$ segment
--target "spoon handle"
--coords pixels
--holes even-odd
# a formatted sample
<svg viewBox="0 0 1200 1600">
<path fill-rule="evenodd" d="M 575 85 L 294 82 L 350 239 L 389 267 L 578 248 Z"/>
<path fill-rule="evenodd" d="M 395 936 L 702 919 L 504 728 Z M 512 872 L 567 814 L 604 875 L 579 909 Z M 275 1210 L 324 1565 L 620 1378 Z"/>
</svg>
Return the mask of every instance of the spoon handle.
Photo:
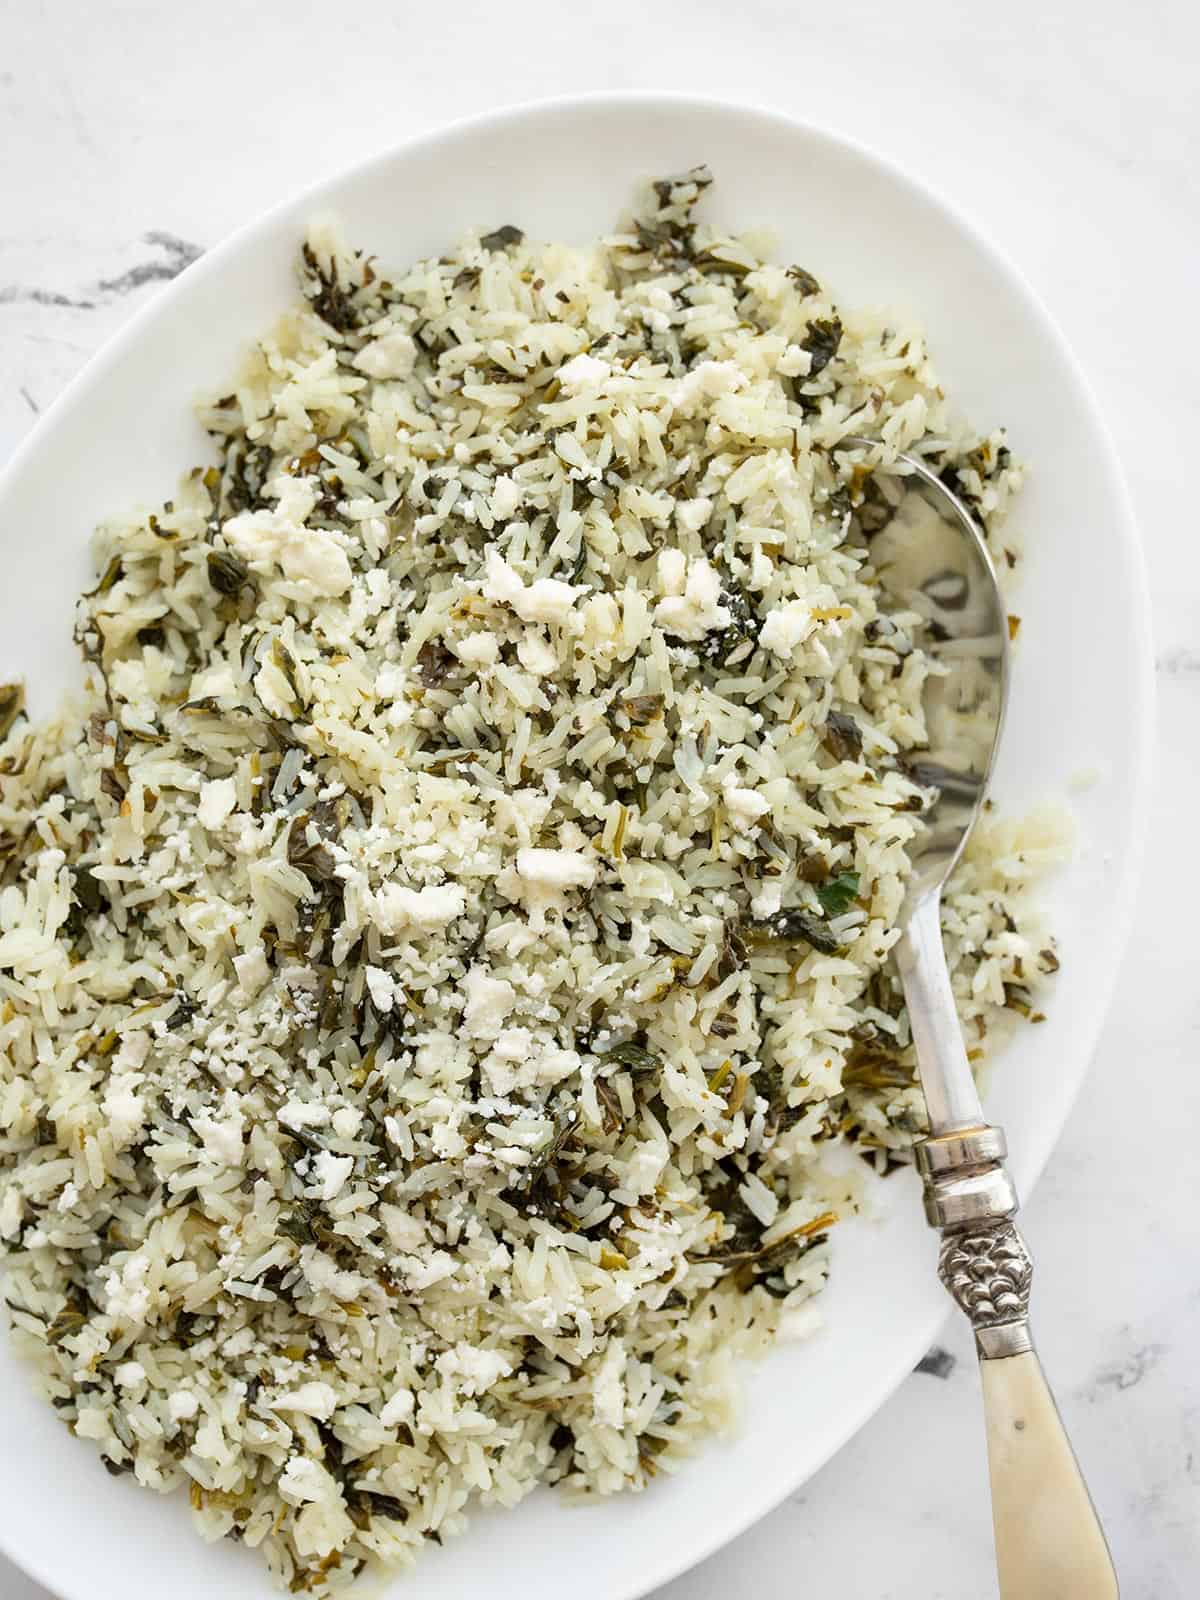
<svg viewBox="0 0 1200 1600">
<path fill-rule="evenodd" d="M 981 1368 L 997 1561 L 1001 1600 L 1117 1600 L 1118 1584 L 1103 1532 L 1032 1342 L 1028 1317 L 1032 1270 L 1030 1254 L 1012 1219 L 1018 1201 L 1002 1161 L 1007 1149 L 1000 1128 L 983 1126 L 927 1139 L 917 1146 L 917 1163 L 924 1176 L 927 1217 L 943 1233 L 938 1272 L 942 1282 L 972 1324 Z"/>
<path fill-rule="evenodd" d="M 1001 1600 L 1117 1600 L 1118 1584 L 1104 1536 L 1036 1352 L 1032 1351 L 981 1361 L 997 1565 Z"/>
</svg>

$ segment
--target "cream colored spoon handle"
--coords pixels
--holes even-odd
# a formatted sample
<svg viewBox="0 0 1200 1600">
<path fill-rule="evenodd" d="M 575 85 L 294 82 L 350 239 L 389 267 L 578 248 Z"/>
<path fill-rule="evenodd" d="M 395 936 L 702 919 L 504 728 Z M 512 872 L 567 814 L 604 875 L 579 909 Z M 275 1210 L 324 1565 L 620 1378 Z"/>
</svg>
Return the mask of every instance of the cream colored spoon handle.
<svg viewBox="0 0 1200 1600">
<path fill-rule="evenodd" d="M 1120 1590 L 1102 1530 L 1036 1352 L 1028 1352 L 981 1361 L 997 1563 L 1001 1600 L 1115 1600 Z"/>
<path fill-rule="evenodd" d="M 1012 1218 L 1017 1208 L 1016 1194 L 1003 1162 L 1008 1149 L 1001 1129 L 982 1124 L 931 1135 L 915 1147 L 916 1162 L 925 1180 L 925 1205 L 928 1221 L 942 1233 L 938 1276 L 972 1324 L 981 1367 L 1001 1600 L 1116 1600 L 1119 1588 L 1102 1530 L 1032 1343 L 1028 1320 L 1033 1260 Z"/>
</svg>

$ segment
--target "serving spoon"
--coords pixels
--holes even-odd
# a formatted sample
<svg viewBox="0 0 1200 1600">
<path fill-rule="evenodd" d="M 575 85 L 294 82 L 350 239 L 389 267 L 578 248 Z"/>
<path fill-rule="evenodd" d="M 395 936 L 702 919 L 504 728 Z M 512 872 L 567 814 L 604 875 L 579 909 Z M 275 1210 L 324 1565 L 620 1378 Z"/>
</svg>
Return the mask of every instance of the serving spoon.
<svg viewBox="0 0 1200 1600">
<path fill-rule="evenodd" d="M 929 1134 L 914 1147 L 929 1224 L 941 1232 L 939 1279 L 972 1323 L 981 1370 L 999 1587 L 1002 1600 L 1108 1600 L 1119 1592 L 1105 1538 L 1034 1347 L 1028 1322 L 1032 1260 L 1013 1219 L 1019 1203 L 1004 1163 L 1007 1148 L 1003 1130 L 987 1123 L 961 1035 L 940 929 L 941 894 L 983 807 L 1004 720 L 1008 684 L 1009 624 L 999 584 L 981 529 L 963 502 L 918 457 L 898 455 L 908 474 L 907 490 L 892 520 L 872 541 L 872 558 L 888 588 L 928 618 L 943 676 L 931 676 L 924 698 L 929 751 L 916 766 L 916 780 L 939 791 L 923 835 L 913 846 L 913 871 L 901 913 L 896 952 L 928 1115 Z M 875 441 L 851 438 L 849 445 L 871 447 Z"/>
</svg>

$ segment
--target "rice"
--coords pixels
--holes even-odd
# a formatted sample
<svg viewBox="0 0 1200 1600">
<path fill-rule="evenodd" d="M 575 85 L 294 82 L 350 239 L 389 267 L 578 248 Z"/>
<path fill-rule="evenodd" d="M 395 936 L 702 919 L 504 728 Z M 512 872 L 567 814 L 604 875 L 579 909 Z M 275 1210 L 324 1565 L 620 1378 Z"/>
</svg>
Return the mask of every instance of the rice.
<svg viewBox="0 0 1200 1600">
<path fill-rule="evenodd" d="M 230 390 L 202 407 L 220 465 L 195 469 L 165 507 L 98 530 L 98 586 L 79 606 L 86 688 L 46 722 L 28 723 L 8 690 L 0 768 L 0 1219 L 11 1330 L 64 1424 L 149 1489 L 187 1487 L 201 1533 L 258 1546 L 282 1587 L 332 1591 L 462 1529 L 470 1501 L 514 1505 L 539 1482 L 602 1494 L 643 1486 L 736 1416 L 738 1363 L 814 1326 L 835 1223 L 860 1205 L 869 1171 L 905 1161 L 924 1123 L 906 1016 L 889 960 L 913 845 L 930 801 L 905 760 L 924 742 L 922 691 L 938 660 L 922 616 L 882 590 L 870 544 L 904 497 L 901 449 L 933 462 L 975 509 L 1000 553 L 1005 508 L 1021 477 L 999 433 L 978 438 L 952 417 L 918 329 L 837 307 L 807 270 L 772 264 L 694 216 L 707 173 L 656 183 L 637 221 L 589 248 L 532 243 L 511 226 L 389 275 L 321 223 L 302 252 L 303 303 L 254 349 Z M 946 901 L 946 943 L 971 1056 L 979 1061 L 1058 959 L 1030 904 L 1030 884 L 1063 850 L 1062 826 L 1050 815 L 982 827 Z"/>
</svg>

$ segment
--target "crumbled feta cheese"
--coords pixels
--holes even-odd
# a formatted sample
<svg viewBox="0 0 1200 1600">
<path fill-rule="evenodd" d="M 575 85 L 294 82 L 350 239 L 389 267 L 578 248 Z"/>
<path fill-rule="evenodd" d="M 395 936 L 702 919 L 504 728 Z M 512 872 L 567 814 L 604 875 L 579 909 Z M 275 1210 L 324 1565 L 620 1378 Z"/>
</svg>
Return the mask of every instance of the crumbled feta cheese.
<svg viewBox="0 0 1200 1600">
<path fill-rule="evenodd" d="M 753 789 L 737 786 L 735 781 L 727 780 L 723 785 L 722 796 L 726 811 L 736 826 L 749 829 L 771 810 L 771 803 Z"/>
<path fill-rule="evenodd" d="M 289 1504 L 298 1505 L 332 1498 L 337 1492 L 336 1483 L 320 1464 L 311 1458 L 293 1455 L 287 1462 L 277 1481 L 276 1487 L 282 1498 Z"/>
<path fill-rule="evenodd" d="M 175 1421 L 186 1421 L 195 1417 L 199 1409 L 199 1402 L 194 1392 L 187 1389 L 175 1389 L 168 1395 L 167 1406 L 169 1416 Z"/>
<path fill-rule="evenodd" d="M 626 1172 L 622 1176 L 621 1187 L 637 1195 L 653 1193 L 667 1162 L 669 1152 L 665 1144 L 656 1142 L 637 1146 L 629 1159 Z"/>
<path fill-rule="evenodd" d="M 431 932 L 441 931 L 464 912 L 466 904 L 465 892 L 455 884 L 429 886 L 416 890 L 388 882 L 372 898 L 373 919 L 383 934 L 394 935 L 413 929 Z"/>
<path fill-rule="evenodd" d="M 494 795 L 495 817 L 497 827 L 504 832 L 515 835 L 521 844 L 527 844 L 540 830 L 550 810 L 551 802 L 545 794 L 532 788 L 514 789 L 506 794 L 498 792 Z"/>
<path fill-rule="evenodd" d="M 455 1124 L 439 1120 L 432 1128 L 429 1134 L 430 1143 L 435 1154 L 442 1160 L 453 1160 L 465 1154 L 468 1148 L 466 1140 Z"/>
<path fill-rule="evenodd" d="M 814 626 L 810 606 L 802 600 L 791 600 L 774 607 L 768 614 L 762 626 L 759 637 L 759 645 L 784 659 L 790 658 L 796 646 L 804 641 L 812 631 Z"/>
<path fill-rule="evenodd" d="M 322 1381 L 314 1381 L 301 1385 L 298 1389 L 285 1393 L 271 1402 L 269 1408 L 274 1411 L 299 1413 L 324 1421 L 331 1418 L 338 1405 L 336 1390 L 329 1384 Z"/>
<path fill-rule="evenodd" d="M 751 570 L 750 587 L 755 590 L 760 591 L 766 588 L 774 575 L 774 564 L 771 559 L 761 547 L 756 546 L 751 557 Z"/>
<path fill-rule="evenodd" d="M 792 377 L 799 376 L 807 376 L 811 368 L 812 357 L 810 352 L 795 343 L 788 344 L 776 364 L 776 370 L 780 375 Z"/>
<path fill-rule="evenodd" d="M 526 846 L 517 851 L 514 865 L 503 870 L 496 878 L 497 886 L 503 894 L 524 904 L 529 912 L 529 932 L 536 936 L 545 929 L 547 911 L 564 908 L 564 895 L 569 889 L 589 887 L 595 882 L 597 862 L 573 848 L 554 849 Z M 511 954 L 520 947 L 520 941 L 505 931 L 504 944 Z M 495 948 L 504 947 L 495 941 Z M 580 842 L 586 842 L 580 832 Z"/>
<path fill-rule="evenodd" d="M 209 830 L 216 830 L 228 818 L 235 808 L 237 801 L 236 785 L 233 777 L 208 781 L 202 784 L 197 809 L 197 817 L 202 826 Z"/>
<path fill-rule="evenodd" d="M 612 367 L 608 362 L 585 353 L 580 353 L 569 360 L 558 369 L 557 377 L 563 394 L 571 395 L 598 389 L 612 373 Z"/>
<path fill-rule="evenodd" d="M 486 559 L 486 575 L 482 592 L 486 598 L 509 606 L 522 621 L 563 623 L 572 615 L 576 598 L 587 592 L 587 585 L 573 586 L 559 579 L 539 578 L 527 587 L 493 544 L 488 549 Z"/>
<path fill-rule="evenodd" d="M 575 1075 L 581 1068 L 581 1057 L 577 1051 L 569 1047 L 563 1047 L 551 1042 L 543 1044 L 533 1055 L 532 1064 L 536 1084 L 550 1086 Z"/>
<path fill-rule="evenodd" d="M 385 1014 L 391 1011 L 394 1003 L 397 987 L 394 979 L 383 969 L 369 965 L 365 969 L 365 982 L 371 1000 L 377 1010 Z"/>
<path fill-rule="evenodd" d="M 339 1194 L 353 1171 L 354 1156 L 339 1156 L 327 1151 L 320 1151 L 312 1158 L 312 1170 L 317 1197 L 324 1201 L 332 1200 Z"/>
<path fill-rule="evenodd" d="M 457 1380 L 456 1386 L 460 1392 L 468 1396 L 476 1396 L 485 1392 L 498 1380 L 511 1374 L 513 1370 L 512 1362 L 500 1352 L 476 1347 L 464 1342 L 460 1342 L 437 1358 L 435 1366 L 442 1375 Z"/>
<path fill-rule="evenodd" d="M 309 529 L 304 523 L 316 504 L 315 490 L 308 481 L 283 474 L 267 486 L 267 492 L 277 495 L 277 508 L 240 513 L 226 520 L 221 531 L 238 554 L 252 566 L 278 565 L 289 580 L 308 582 L 318 594 L 333 597 L 343 594 L 351 586 L 352 572 L 347 554 L 336 535 L 326 531 Z"/>
<path fill-rule="evenodd" d="M 491 1052 L 497 1057 L 506 1061 L 522 1061 L 528 1056 L 531 1037 L 529 1028 L 516 1027 L 503 1030 L 496 1036 Z"/>
<path fill-rule="evenodd" d="M 331 1257 L 312 1247 L 303 1247 L 301 1254 L 301 1264 L 304 1275 L 314 1293 L 326 1293 L 334 1298 L 347 1301 L 356 1299 L 363 1291 L 368 1282 L 360 1273 L 341 1270 Z"/>
<path fill-rule="evenodd" d="M 474 966 L 466 973 L 465 986 L 467 999 L 464 1014 L 464 1027 L 469 1036 L 475 1038 L 492 1038 L 515 1003 L 515 990 L 509 981 L 492 977 L 483 967 Z"/>
<path fill-rule="evenodd" d="M 208 1155 L 224 1166 L 237 1167 L 242 1164 L 244 1153 L 243 1139 L 244 1121 L 235 1095 L 227 1094 L 225 1098 L 225 1116 L 217 1118 L 204 1109 L 192 1115 L 192 1128 L 201 1138 Z"/>
<path fill-rule="evenodd" d="M 355 369 L 371 377 L 382 380 L 402 379 L 413 373 L 416 357 L 416 346 L 412 337 L 401 329 L 393 327 L 378 335 L 358 352 L 352 363 Z"/>
<path fill-rule="evenodd" d="M 278 1120 L 285 1126 L 300 1130 L 309 1127 L 319 1127 L 327 1125 L 330 1120 L 330 1110 L 320 1101 L 304 1101 L 293 1098 L 283 1103 L 278 1112 Z"/>
<path fill-rule="evenodd" d="M 489 930 L 485 938 L 485 945 L 489 952 L 501 954 L 513 960 L 537 942 L 537 933 L 525 923 L 513 921 L 507 921 Z"/>
<path fill-rule="evenodd" d="M 751 897 L 751 912 L 758 919 L 773 915 L 781 909 L 783 885 L 781 878 L 773 877 L 762 881 Z"/>
<path fill-rule="evenodd" d="M 334 1132 L 339 1139 L 353 1140 L 360 1130 L 363 1120 L 363 1113 L 355 1107 L 341 1107 L 331 1115 L 331 1124 Z"/>
<path fill-rule="evenodd" d="M 109 1421 L 100 1408 L 84 1406 L 79 1411 L 73 1430 L 76 1436 L 101 1442 L 112 1438 L 111 1427 Z"/>
<path fill-rule="evenodd" d="M 237 687 L 231 667 L 228 662 L 220 661 L 196 674 L 193 678 L 190 687 L 190 695 L 192 699 L 219 698 L 237 693 Z"/>
<path fill-rule="evenodd" d="M 407 1421 L 413 1414 L 415 1407 L 415 1400 L 412 1390 L 408 1388 L 398 1388 L 386 1401 L 379 1414 L 379 1421 L 384 1427 L 393 1428 Z"/>
<path fill-rule="evenodd" d="M 512 517 L 520 505 L 522 497 L 521 489 L 512 476 L 507 474 L 500 474 L 495 479 L 490 500 L 490 509 L 494 518 L 499 521 L 504 521 Z"/>
<path fill-rule="evenodd" d="M 627 1360 L 625 1343 L 619 1339 L 610 1339 L 603 1358 L 592 1381 L 593 1412 L 597 1423 L 618 1429 L 624 1422 L 625 1399 L 624 1372 Z"/>
<path fill-rule="evenodd" d="M 705 558 L 688 563 L 687 575 L 683 594 L 669 593 L 656 604 L 654 617 L 656 624 L 670 635 L 687 640 L 699 640 L 711 631 L 728 627 L 732 620 L 731 611 L 721 603 L 721 579 L 719 574 Z M 662 560 L 660 556 L 660 575 L 662 571 Z"/>
<path fill-rule="evenodd" d="M 120 1387 L 126 1389 L 133 1389 L 144 1383 L 146 1376 L 145 1368 L 137 1361 L 129 1361 L 117 1366 L 113 1374 L 115 1383 Z"/>
<path fill-rule="evenodd" d="M 683 551 L 673 547 L 660 549 L 657 566 L 658 580 L 661 593 L 665 596 L 683 596 L 687 573 L 687 559 Z"/>
<path fill-rule="evenodd" d="M 115 1148 L 119 1149 L 128 1145 L 144 1125 L 145 1111 L 144 1098 L 137 1092 L 142 1079 L 137 1072 L 115 1073 L 108 1083 L 102 1103 L 106 1119 L 106 1128 Z"/>
<path fill-rule="evenodd" d="M 144 1066 L 150 1051 L 152 1042 L 150 1034 L 142 1029 L 124 1033 L 114 1060 L 114 1070 L 121 1071 L 137 1072 Z"/>
<path fill-rule="evenodd" d="M 149 1258 L 140 1251 L 129 1256 L 120 1269 L 109 1269 L 105 1284 L 107 1314 L 119 1323 L 137 1327 L 145 1321 L 150 1306 L 151 1292 L 146 1281 L 150 1266 Z"/>
<path fill-rule="evenodd" d="M 269 980 L 271 971 L 262 945 L 256 945 L 252 949 L 232 958 L 239 988 L 247 997 L 252 997 L 260 991 Z"/>
<path fill-rule="evenodd" d="M 536 1038 L 528 1028 L 513 1028 L 500 1033 L 483 1065 L 483 1071 L 492 1095 L 505 1096 L 518 1089 L 549 1087 L 577 1074 L 581 1068 L 581 1056 L 573 1049 L 561 1046 L 550 1036 L 539 1034 Z M 527 1159 L 527 1152 L 521 1151 L 522 1158 Z"/>
<path fill-rule="evenodd" d="M 380 1214 L 390 1243 L 395 1250 L 408 1253 L 416 1251 L 425 1239 L 425 1225 L 420 1219 L 396 1206 L 385 1203 L 380 1205 Z"/>
<path fill-rule="evenodd" d="M 581 607 L 584 647 L 593 650 L 611 649 L 620 641 L 621 613 L 616 601 L 610 594 L 599 594 L 591 597 Z"/>
<path fill-rule="evenodd" d="M 675 509 L 676 520 L 681 530 L 688 533 L 696 533 L 707 525 L 713 509 L 713 500 L 703 497 L 697 497 L 690 500 L 678 502 Z"/>
<path fill-rule="evenodd" d="M 365 575 L 364 581 L 370 604 L 370 612 L 373 616 L 383 609 L 391 599 L 392 589 L 392 581 L 386 572 L 380 568 L 372 568 Z M 373 519 L 379 523 L 383 539 L 386 540 L 386 524 L 379 519 Z"/>
<path fill-rule="evenodd" d="M 672 402 L 676 413 L 686 416 L 692 414 L 708 399 L 713 399 L 742 389 L 747 383 L 746 376 L 735 363 L 727 361 L 704 360 L 686 374 L 675 387 L 672 393 Z"/>
<path fill-rule="evenodd" d="M 418 1292 L 456 1276 L 458 1271 L 458 1265 L 451 1254 L 444 1250 L 435 1250 L 429 1257 L 406 1268 L 405 1278 L 408 1289 Z"/>
<path fill-rule="evenodd" d="M 469 634 L 452 646 L 455 655 L 466 664 L 484 667 L 493 666 L 499 658 L 499 641 L 495 635 L 488 632 L 480 631 Z"/>
<path fill-rule="evenodd" d="M 538 678 L 544 677 L 555 671 L 559 665 L 558 653 L 540 633 L 531 631 L 524 635 L 517 646 L 517 656 L 522 666 Z"/>
<path fill-rule="evenodd" d="M 291 539 L 280 553 L 280 563 L 288 579 L 308 582 L 319 595 L 336 596 L 344 593 L 351 580 L 351 570 L 348 557 L 334 534 L 324 530 L 308 530 L 303 539 Z"/>
<path fill-rule="evenodd" d="M 556 895 L 569 888 L 588 888 L 594 884 L 597 873 L 597 863 L 576 851 L 530 847 L 518 851 L 516 859 L 516 873 L 532 889 Z"/>
</svg>

